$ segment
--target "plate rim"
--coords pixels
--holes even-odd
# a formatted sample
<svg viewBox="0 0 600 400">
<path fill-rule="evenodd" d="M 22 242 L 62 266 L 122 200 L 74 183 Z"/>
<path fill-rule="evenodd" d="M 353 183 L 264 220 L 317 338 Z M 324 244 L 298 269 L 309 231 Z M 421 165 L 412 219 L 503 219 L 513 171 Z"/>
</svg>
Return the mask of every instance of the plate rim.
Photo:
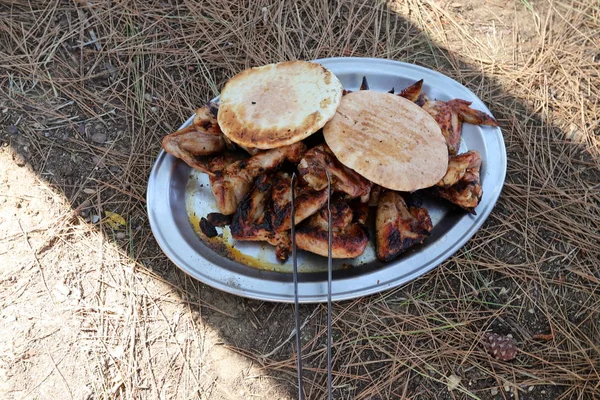
<svg viewBox="0 0 600 400">
<path fill-rule="evenodd" d="M 161 228 L 161 217 L 165 217 L 165 212 L 160 210 L 160 203 L 170 204 L 171 190 L 164 190 L 160 193 L 159 183 L 164 182 L 166 167 L 170 172 L 182 163 L 161 149 L 150 172 L 146 196 L 146 207 L 152 232 L 160 248 L 177 267 L 192 277 L 212 287 L 231 294 L 254 299 L 275 302 L 293 302 L 293 287 L 290 273 L 275 273 L 288 276 L 289 280 L 279 282 L 282 286 L 276 293 L 259 290 L 262 275 L 267 275 L 272 273 L 250 267 L 259 278 L 250 278 L 246 276 L 240 276 L 214 263 L 211 259 L 219 258 L 227 265 L 236 263 L 215 254 L 195 254 L 199 259 L 192 254 L 184 255 L 176 250 L 181 243 L 170 243 Z M 490 193 L 486 190 L 485 210 L 480 210 L 477 217 L 467 214 L 458 219 L 450 231 L 466 218 L 473 221 L 462 233 L 461 237 L 434 258 L 399 279 L 393 279 L 383 282 L 377 281 L 369 285 L 363 285 L 357 290 L 339 290 L 347 280 L 351 279 L 356 283 L 359 279 L 355 276 L 335 277 L 332 286 L 332 299 L 336 301 L 347 300 L 373 294 L 408 283 L 432 270 L 448 259 L 466 244 L 480 228 L 490 215 L 501 193 L 505 181 L 507 166 L 507 156 L 501 128 L 490 128 L 496 133 L 486 132 L 485 144 L 493 137 L 498 148 L 500 165 L 496 171 L 494 190 Z M 418 74 L 428 75 L 432 74 L 470 95 L 476 108 L 493 115 L 477 95 L 454 79 L 437 71 L 418 65 L 394 60 L 379 58 L 345 57 L 335 57 L 312 60 L 329 68 L 346 64 L 359 63 L 380 69 L 382 65 L 388 65 L 393 68 L 403 68 Z M 300 303 L 326 302 L 326 282 L 309 282 L 299 282 Z M 210 279 L 213 272 L 229 274 L 229 279 L 223 280 Z M 199 262 L 206 270 L 204 274 L 197 273 L 191 264 Z M 189 125 L 193 120 L 193 115 L 183 123 L 182 127 Z M 389 262 L 383 270 L 387 270 L 395 266 L 394 262 Z M 366 69 L 356 73 L 368 74 Z M 404 74 L 397 77 L 408 78 Z"/>
</svg>

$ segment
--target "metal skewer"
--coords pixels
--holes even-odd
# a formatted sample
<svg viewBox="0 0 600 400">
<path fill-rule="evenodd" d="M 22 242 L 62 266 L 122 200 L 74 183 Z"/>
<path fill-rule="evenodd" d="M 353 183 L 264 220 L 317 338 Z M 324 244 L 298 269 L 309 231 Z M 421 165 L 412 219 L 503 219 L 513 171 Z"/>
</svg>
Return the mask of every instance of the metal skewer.
<svg viewBox="0 0 600 400">
<path fill-rule="evenodd" d="M 327 302 L 327 350 L 328 356 L 327 360 L 328 374 L 327 384 L 328 396 L 328 400 L 332 400 L 332 319 L 332 301 L 331 297 L 332 289 L 332 217 L 330 201 L 331 199 L 331 178 L 328 170 L 326 171 L 327 181 L 327 192 L 328 228 L 328 261 L 327 266 L 328 272 L 327 293 L 328 291 Z"/>
<path fill-rule="evenodd" d="M 327 380 L 327 387 L 328 399 L 332 400 L 332 302 L 331 298 L 332 288 L 332 226 L 331 203 L 331 178 L 329 172 L 326 170 L 327 182 L 327 200 L 328 222 L 328 251 L 327 274 L 327 369 L 328 373 Z M 298 396 L 299 400 L 304 400 L 302 373 L 302 359 L 300 333 L 299 298 L 298 293 L 298 281 L 297 252 L 295 236 L 295 189 L 297 178 L 294 172 L 291 181 L 291 233 L 292 255 L 295 311 L 295 325 L 296 337 L 297 359 L 298 385 Z"/>
<path fill-rule="evenodd" d="M 298 384 L 298 396 L 299 400 L 305 399 L 303 395 L 302 364 L 301 342 L 300 331 L 299 301 L 298 290 L 298 279 L 297 256 L 297 252 L 295 236 L 295 199 L 296 173 L 293 173 L 291 180 L 291 235 L 292 253 L 293 273 L 294 291 L 295 313 L 296 346 L 297 352 L 297 362 Z"/>
</svg>

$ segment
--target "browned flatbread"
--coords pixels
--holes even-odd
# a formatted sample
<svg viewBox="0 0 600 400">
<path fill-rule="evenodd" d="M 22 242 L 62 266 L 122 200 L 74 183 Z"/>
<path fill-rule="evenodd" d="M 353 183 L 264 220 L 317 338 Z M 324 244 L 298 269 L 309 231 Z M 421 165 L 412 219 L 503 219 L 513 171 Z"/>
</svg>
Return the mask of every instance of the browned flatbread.
<svg viewBox="0 0 600 400">
<path fill-rule="evenodd" d="M 292 61 L 268 65 L 243 71 L 229 80 L 222 90 L 218 115 L 218 123 L 224 134 L 234 143 L 251 148 L 270 149 L 292 144 L 304 139 L 321 128 L 333 117 L 342 97 L 342 85 L 335 75 L 321 65 L 304 61 Z"/>
<path fill-rule="evenodd" d="M 338 159 L 345 165 L 375 183 L 389 189 L 408 192 L 432 186 L 444 176 L 448 163 L 448 152 L 445 140 L 437 123 L 429 114 L 412 102 L 401 97 L 386 93 L 364 90 L 345 95 L 335 115 L 325 126 L 323 130 L 326 142 Z"/>
</svg>

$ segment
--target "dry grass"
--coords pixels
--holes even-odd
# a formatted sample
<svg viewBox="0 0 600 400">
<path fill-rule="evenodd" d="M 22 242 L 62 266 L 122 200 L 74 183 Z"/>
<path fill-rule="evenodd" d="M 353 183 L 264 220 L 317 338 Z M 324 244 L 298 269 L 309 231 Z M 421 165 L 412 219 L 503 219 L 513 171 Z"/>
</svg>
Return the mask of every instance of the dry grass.
<svg viewBox="0 0 600 400">
<path fill-rule="evenodd" d="M 217 370 L 206 370 L 210 352 L 220 352 L 206 344 L 224 340 L 228 347 L 263 365 L 258 373 L 294 383 L 295 357 L 290 344 L 264 359 L 290 332 L 270 324 L 277 314 L 293 322 L 290 306 L 264 304 L 220 295 L 173 271 L 154 243 L 145 218 L 144 196 L 148 172 L 159 150 L 159 139 L 186 119 L 194 108 L 216 95 L 226 78 L 247 67 L 288 59 L 309 59 L 345 55 L 390 58 L 425 65 L 455 78 L 479 95 L 500 121 L 508 148 L 509 170 L 503 195 L 487 223 L 467 245 L 438 269 L 402 288 L 334 306 L 334 382 L 337 398 L 367 399 L 410 398 L 491 398 L 498 388 L 498 398 L 600 398 L 600 115 L 600 10 L 595 2 L 503 2 L 489 4 L 404 1 L 388 5 L 371 2 L 245 2 L 218 0 L 207 2 L 33 2 L 14 0 L 0 4 L 0 99 L 9 116 L 0 123 L 19 126 L 23 140 L 7 138 L 18 152 L 28 146 L 29 160 L 39 174 L 64 192 L 75 210 L 103 215 L 104 210 L 120 211 L 131 224 L 116 253 L 113 232 L 101 223 L 104 239 L 68 212 L 53 234 L 66 253 L 88 253 L 102 261 L 87 268 L 90 299 L 85 309 L 67 309 L 86 324 L 77 340 L 84 338 L 91 351 L 85 381 L 99 398 L 176 397 L 235 398 L 237 391 L 214 382 Z M 323 398 L 326 382 L 324 310 L 321 306 L 304 306 L 307 388 L 310 398 Z M 514 335 L 522 352 L 510 364 L 491 359 L 477 343 L 487 330 Z M 87 127 L 100 123 L 109 135 L 104 143 L 92 143 Z M 46 172 L 63 154 L 73 175 Z M 461 385 L 451 393 L 446 388 L 448 375 L 461 376 Z M 246 327 L 253 340 L 240 340 L 228 329 Z M 63 375 L 69 389 L 83 383 Z M 56 260 L 41 257 L 50 272 Z M 173 324 L 175 309 L 186 321 Z M 156 268 L 158 276 L 142 267 Z M 265 320 L 252 316 L 263 312 Z"/>
</svg>

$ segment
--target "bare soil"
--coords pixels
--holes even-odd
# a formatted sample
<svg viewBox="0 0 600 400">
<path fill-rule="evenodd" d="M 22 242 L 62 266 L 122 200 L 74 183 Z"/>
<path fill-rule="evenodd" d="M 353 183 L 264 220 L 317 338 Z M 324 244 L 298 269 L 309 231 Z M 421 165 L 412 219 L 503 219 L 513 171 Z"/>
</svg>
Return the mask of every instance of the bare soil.
<svg viewBox="0 0 600 400">
<path fill-rule="evenodd" d="M 591 2 L 464 1 L 332 2 L 267 2 L 242 4 L 236 1 L 169 3 L 27 2 L 16 0 L 0 3 L 0 365 L 0 397 L 9 399 L 192 398 L 209 399 L 296 398 L 295 357 L 293 346 L 293 307 L 230 296 L 187 277 L 163 255 L 152 237 L 145 210 L 146 177 L 160 148 L 160 138 L 178 127 L 195 108 L 216 95 L 228 77 L 245 68 L 277 61 L 347 55 L 389 58 L 418 64 L 440 71 L 470 88 L 486 103 L 501 124 L 509 158 L 507 182 L 499 202 L 485 225 L 465 247 L 435 270 L 408 285 L 376 295 L 334 304 L 334 399 L 447 399 L 543 399 L 600 398 L 600 224 L 600 52 L 600 9 Z M 311 399 L 323 399 L 326 386 L 325 308 L 321 305 L 301 306 L 306 394 Z M 480 345 L 484 332 L 513 336 L 520 353 L 509 363 L 492 358 Z M 112 224 L 106 212 L 116 212 L 126 220 L 124 225 Z M 461 378 L 458 387 L 448 389 L 451 375 Z"/>
</svg>

